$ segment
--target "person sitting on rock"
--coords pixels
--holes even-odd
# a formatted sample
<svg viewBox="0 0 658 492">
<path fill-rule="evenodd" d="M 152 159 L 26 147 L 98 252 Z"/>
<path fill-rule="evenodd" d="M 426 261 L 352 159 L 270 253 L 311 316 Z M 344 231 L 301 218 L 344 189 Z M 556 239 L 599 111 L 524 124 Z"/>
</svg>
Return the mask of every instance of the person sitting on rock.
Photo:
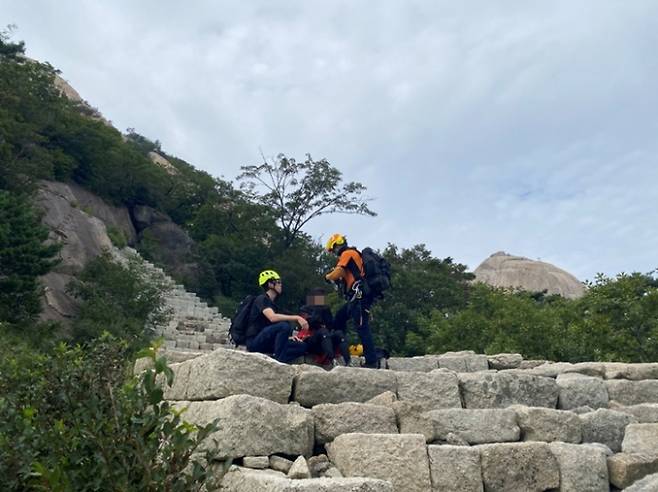
<svg viewBox="0 0 658 492">
<path fill-rule="evenodd" d="M 276 360 L 287 363 L 304 354 L 307 348 L 304 343 L 292 337 L 292 327 L 290 322 L 297 322 L 302 329 L 308 329 L 308 322 L 302 317 L 298 315 L 279 314 L 275 301 L 282 293 L 282 280 L 278 273 L 272 270 L 264 270 L 259 274 L 258 283 L 265 292 L 255 298 L 252 305 L 246 336 L 246 346 L 248 351 L 268 354 L 272 354 Z"/>
<path fill-rule="evenodd" d="M 349 365 L 350 359 L 345 333 L 333 329 L 333 318 L 330 307 L 326 305 L 325 291 L 321 288 L 311 289 L 306 298 L 306 305 L 300 309 L 300 314 L 309 322 L 309 330 L 302 330 L 298 335 L 307 345 L 309 353 L 315 355 L 315 362 L 321 365 L 328 365 L 333 364 L 337 353 L 341 354 L 345 365 Z"/>
</svg>

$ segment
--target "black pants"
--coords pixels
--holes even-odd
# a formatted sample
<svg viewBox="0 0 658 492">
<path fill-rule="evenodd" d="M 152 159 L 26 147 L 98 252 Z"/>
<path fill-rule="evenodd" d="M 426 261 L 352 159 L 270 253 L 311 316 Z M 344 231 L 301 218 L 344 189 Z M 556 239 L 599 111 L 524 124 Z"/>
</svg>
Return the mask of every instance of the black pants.
<svg viewBox="0 0 658 492">
<path fill-rule="evenodd" d="M 377 363 L 377 359 L 374 342 L 372 336 L 369 326 L 369 303 L 362 300 L 358 301 L 347 302 L 337 311 L 334 324 L 335 330 L 346 333 L 347 322 L 350 318 L 353 322 L 363 346 L 366 365 L 370 367 L 376 367 Z"/>
<path fill-rule="evenodd" d="M 334 359 L 336 349 L 339 349 L 346 365 L 349 365 L 350 357 L 347 341 L 344 332 L 336 330 L 331 331 L 324 327 L 318 329 L 305 341 L 308 347 L 308 353 L 324 355 L 329 361 Z"/>
</svg>

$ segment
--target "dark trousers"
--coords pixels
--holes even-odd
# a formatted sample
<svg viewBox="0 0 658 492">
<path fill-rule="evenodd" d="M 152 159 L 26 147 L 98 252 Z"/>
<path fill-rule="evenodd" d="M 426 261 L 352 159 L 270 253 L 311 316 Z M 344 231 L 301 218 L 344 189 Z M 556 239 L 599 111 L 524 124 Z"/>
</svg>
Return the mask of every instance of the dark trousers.
<svg viewBox="0 0 658 492">
<path fill-rule="evenodd" d="M 336 330 L 346 333 L 347 322 L 350 318 L 353 322 L 363 346 L 366 366 L 376 367 L 377 363 L 377 358 L 373 338 L 369 326 L 369 313 L 366 304 L 362 301 L 346 302 L 337 312 L 335 317 L 334 326 Z"/>
<path fill-rule="evenodd" d="M 287 345 L 288 339 L 292 332 L 292 328 L 288 322 L 283 321 L 266 326 L 255 336 L 250 338 L 246 341 L 247 351 L 268 354 L 274 354 L 274 358 L 278 360 L 283 356 Z"/>
<path fill-rule="evenodd" d="M 288 322 L 279 322 L 266 327 L 257 335 L 246 341 L 247 350 L 251 352 L 258 352 L 268 354 L 273 354 L 275 359 L 283 363 L 289 363 L 308 352 L 308 348 L 306 342 L 299 342 L 288 339 L 292 333 L 292 328 Z"/>
<path fill-rule="evenodd" d="M 350 357 L 347 343 L 344 332 L 336 330 L 331 331 L 324 327 L 316 330 L 306 341 L 309 353 L 324 355 L 328 362 L 333 360 L 337 349 L 339 349 L 346 365 L 349 365 Z"/>
</svg>

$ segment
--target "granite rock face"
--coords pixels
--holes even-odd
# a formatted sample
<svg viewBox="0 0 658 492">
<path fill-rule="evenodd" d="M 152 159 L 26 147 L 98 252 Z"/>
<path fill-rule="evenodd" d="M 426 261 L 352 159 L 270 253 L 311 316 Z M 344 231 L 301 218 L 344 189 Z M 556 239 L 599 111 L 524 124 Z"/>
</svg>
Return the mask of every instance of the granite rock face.
<svg viewBox="0 0 658 492">
<path fill-rule="evenodd" d="M 458 382 L 456 374 L 448 371 L 435 370 L 428 373 L 408 372 L 396 372 L 397 384 L 397 396 L 400 401 L 415 401 L 427 410 L 445 408 L 461 408 L 461 401 Z"/>
<path fill-rule="evenodd" d="M 523 443 L 509 443 L 489 444 L 477 446 L 480 451 L 483 481 L 485 490 L 494 492 L 523 491 L 542 491 L 559 487 L 560 482 L 559 465 L 547 443 L 525 442 Z"/>
<path fill-rule="evenodd" d="M 603 443 L 615 452 L 621 451 L 621 445 L 624 437 L 626 426 L 637 421 L 633 416 L 623 413 L 607 409 L 599 409 L 593 412 L 583 414 L 579 416 L 583 425 L 583 442 L 587 443 L 592 442 Z"/>
<path fill-rule="evenodd" d="M 477 449 L 468 447 L 444 445 L 439 446 L 429 445 L 428 450 L 432 490 L 437 491 L 451 490 L 457 492 L 483 492 L 484 490 L 481 474 L 480 454 Z"/>
<path fill-rule="evenodd" d="M 635 405 L 647 403 L 658 403 L 658 379 L 653 380 L 643 380 L 639 381 L 625 380 L 612 380 L 606 381 L 606 384 L 610 400 L 614 400 L 620 404 L 625 405 Z"/>
<path fill-rule="evenodd" d="M 559 392 L 558 407 L 567 410 L 584 406 L 588 406 L 594 409 L 601 408 L 606 408 L 608 405 L 608 392 L 604 381 L 599 378 L 592 377 L 576 373 L 565 373 L 558 376 L 556 380 L 559 387 Z"/>
<path fill-rule="evenodd" d="M 431 419 L 434 425 L 434 440 L 446 440 L 448 434 L 454 433 L 470 444 L 478 444 L 499 442 L 518 441 L 521 433 L 516 421 L 516 415 L 514 411 L 506 409 L 445 409 L 443 410 L 435 410 L 427 412 L 427 416 Z"/>
<path fill-rule="evenodd" d="M 388 359 L 389 369 L 396 371 L 427 372 L 434 370 L 439 368 L 438 361 L 438 357 L 434 355 L 426 355 L 428 356 L 404 357 L 392 357 Z"/>
<path fill-rule="evenodd" d="M 607 458 L 610 482 L 618 488 L 623 489 L 650 474 L 658 473 L 658 455 L 653 455 L 633 453 L 634 454 L 624 453 L 619 453 Z"/>
<path fill-rule="evenodd" d="M 605 452 L 596 446 L 580 445 L 557 442 L 552 442 L 549 446 L 558 463 L 560 474 L 560 485 L 558 491 L 563 492 L 609 491 L 608 471 Z"/>
<path fill-rule="evenodd" d="M 658 455 L 658 424 L 652 423 L 631 423 L 626 427 L 622 445 L 622 449 L 624 453 L 637 453 Z"/>
<path fill-rule="evenodd" d="M 474 271 L 476 281 L 482 282 L 495 287 L 512 288 L 519 288 L 531 292 L 546 292 L 550 294 L 557 294 L 567 298 L 578 298 L 583 296 L 586 290 L 585 285 L 569 273 L 551 264 L 522 257 L 510 255 L 502 251 L 493 254 L 478 266 Z"/>
<path fill-rule="evenodd" d="M 177 402 L 174 406 L 181 409 L 185 407 L 184 420 L 197 425 L 205 425 L 219 418 L 219 429 L 206 439 L 205 445 L 217 448 L 219 459 L 236 458 L 247 456 L 267 456 L 275 454 L 312 456 L 314 432 L 312 412 L 297 405 L 283 405 L 265 399 L 247 395 L 235 395 L 220 400 L 191 402 Z"/>
<path fill-rule="evenodd" d="M 345 476 L 365 476 L 385 480 L 391 483 L 395 490 L 402 490 L 410 492 L 426 492 L 431 490 L 428 456 L 424 438 L 420 435 L 409 434 L 405 435 L 361 434 L 356 433 L 339 435 L 328 447 L 328 455 L 331 461 L 341 472 Z"/>
<path fill-rule="evenodd" d="M 306 407 L 310 407 L 323 403 L 364 402 L 386 391 L 397 392 L 397 381 L 395 372 L 391 371 L 345 367 L 337 367 L 328 372 L 305 372 L 298 375 L 295 380 L 294 400 Z"/>
<path fill-rule="evenodd" d="M 479 373 L 471 374 L 463 373 L 459 374 L 459 382 L 464 408 L 504 408 L 511 405 L 518 404 L 529 406 L 555 408 L 557 403 L 559 389 L 554 379 L 550 378 L 529 375 L 518 372 L 502 372 L 498 373 Z"/>
<path fill-rule="evenodd" d="M 371 434 L 398 434 L 395 411 L 391 408 L 383 406 L 361 403 L 345 402 L 338 404 L 322 404 L 314 406 L 311 410 L 315 421 L 315 439 L 318 444 L 323 444 L 331 441 L 340 435 L 357 432 Z"/>
<path fill-rule="evenodd" d="M 135 235 L 127 209 L 107 205 L 103 200 L 75 185 L 56 182 L 42 181 L 36 195 L 36 206 L 44 212 L 42 222 L 49 230 L 49 241 L 59 244 L 61 248 L 58 254 L 59 264 L 50 272 L 41 279 L 45 290 L 43 319 L 66 322 L 77 313 L 78 303 L 66 290 L 66 286 L 75 275 L 79 274 L 87 263 L 112 247 L 112 243 L 108 235 L 106 223 L 93 213 L 101 214 L 108 223 L 117 227 L 130 239 L 134 241 Z"/>
<path fill-rule="evenodd" d="M 292 366 L 280 363 L 269 357 L 261 354 L 219 348 L 208 354 L 171 366 L 175 376 L 173 386 L 165 388 L 165 398 L 172 400 L 214 400 L 240 394 L 257 396 L 279 403 L 287 403 L 291 392 L 294 373 Z"/>
<path fill-rule="evenodd" d="M 518 406 L 509 407 L 516 412 L 518 424 L 521 430 L 523 441 L 543 441 L 548 442 L 559 441 L 569 443 L 580 443 L 582 440 L 582 423 L 578 416 L 574 412 L 542 408 Z"/>
<path fill-rule="evenodd" d="M 459 352 L 448 352 L 438 356 L 439 369 L 441 368 L 456 372 L 470 372 L 485 371 L 489 369 L 489 364 L 487 356 L 470 351 L 463 351 Z"/>
<path fill-rule="evenodd" d="M 368 478 L 320 478 L 295 480 L 287 478 L 283 473 L 269 470 L 252 470 L 235 466 L 233 466 L 222 479 L 219 491 L 232 492 L 394 492 L 391 484 L 385 481 Z"/>
</svg>

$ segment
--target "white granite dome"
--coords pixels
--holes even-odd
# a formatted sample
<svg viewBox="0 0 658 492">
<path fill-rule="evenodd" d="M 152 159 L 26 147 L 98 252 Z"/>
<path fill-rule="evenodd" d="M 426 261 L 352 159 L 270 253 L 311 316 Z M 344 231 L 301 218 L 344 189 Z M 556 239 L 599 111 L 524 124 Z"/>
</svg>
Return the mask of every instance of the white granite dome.
<svg viewBox="0 0 658 492">
<path fill-rule="evenodd" d="M 533 292 L 547 291 L 548 294 L 558 294 L 571 299 L 581 297 L 586 291 L 585 285 L 569 273 L 551 264 L 522 257 L 510 255 L 504 252 L 498 252 L 493 254 L 478 266 L 474 272 L 476 280 L 495 287 L 518 288 Z"/>
</svg>

